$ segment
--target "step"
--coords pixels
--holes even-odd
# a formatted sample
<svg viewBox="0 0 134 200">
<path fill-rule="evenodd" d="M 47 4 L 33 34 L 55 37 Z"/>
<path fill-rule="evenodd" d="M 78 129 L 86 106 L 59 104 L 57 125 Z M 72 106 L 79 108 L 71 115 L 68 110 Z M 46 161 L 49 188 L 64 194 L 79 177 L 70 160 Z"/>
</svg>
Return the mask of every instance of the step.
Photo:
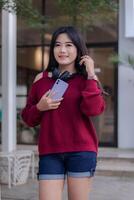
<svg viewBox="0 0 134 200">
<path fill-rule="evenodd" d="M 121 176 L 134 177 L 134 150 L 129 149 L 123 150 L 125 149 L 106 148 L 100 148 L 99 151 L 98 156 L 98 160 L 97 164 L 96 173 L 97 175 L 112 176 Z"/>
<path fill-rule="evenodd" d="M 134 177 L 134 150 L 125 150 L 113 148 L 99 148 L 99 150 L 97 162 L 96 175 L 105 176 L 121 176 Z M 35 169 L 36 173 L 38 169 L 38 156 L 39 155 L 35 154 Z"/>
<path fill-rule="evenodd" d="M 114 176 L 126 176 L 130 177 L 133 176 L 134 178 L 134 159 L 125 159 L 121 158 L 123 159 L 111 158 L 112 159 L 108 158 L 98 158 L 97 166 L 96 170 L 96 174 L 99 175 L 111 176 L 109 175 Z"/>
</svg>

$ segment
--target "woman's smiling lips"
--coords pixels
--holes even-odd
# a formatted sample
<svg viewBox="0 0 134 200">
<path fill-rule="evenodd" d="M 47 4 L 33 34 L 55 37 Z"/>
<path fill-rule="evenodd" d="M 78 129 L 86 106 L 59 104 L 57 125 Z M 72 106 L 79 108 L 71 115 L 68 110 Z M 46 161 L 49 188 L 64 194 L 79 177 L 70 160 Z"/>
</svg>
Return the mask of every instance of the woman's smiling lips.
<svg viewBox="0 0 134 200">
<path fill-rule="evenodd" d="M 70 56 L 64 56 L 62 55 L 57 57 L 61 60 L 65 60 Z"/>
<path fill-rule="evenodd" d="M 57 56 L 60 58 L 67 58 L 69 56 L 62 55 Z"/>
</svg>

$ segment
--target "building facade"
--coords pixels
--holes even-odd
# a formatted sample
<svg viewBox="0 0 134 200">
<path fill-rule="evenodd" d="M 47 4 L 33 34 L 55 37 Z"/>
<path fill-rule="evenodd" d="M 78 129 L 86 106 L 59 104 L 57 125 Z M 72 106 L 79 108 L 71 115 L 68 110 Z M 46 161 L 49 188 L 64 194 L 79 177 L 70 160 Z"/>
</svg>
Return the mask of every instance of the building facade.
<svg viewBox="0 0 134 200">
<path fill-rule="evenodd" d="M 132 103 L 134 98 L 133 92 L 134 88 L 133 69 L 125 66 L 117 66 L 110 61 L 111 56 L 116 53 L 119 53 L 123 58 L 127 55 L 134 55 L 134 34 L 131 30 L 134 25 L 134 0 L 129 0 L 129 4 L 127 0 L 119 0 L 119 10 L 115 12 L 109 11 L 109 16 L 108 20 L 103 17 L 106 13 L 102 10 L 93 18 L 85 28 L 80 18 L 75 22 L 82 33 L 85 39 L 89 52 L 95 63 L 96 72 L 105 89 L 110 93 L 110 96 L 106 98 L 106 102 L 107 106 L 105 112 L 101 116 L 93 118 L 93 121 L 96 127 L 99 140 L 101 146 L 106 146 L 126 148 L 134 148 L 134 129 L 133 125 L 134 113 L 134 107 Z M 41 34 L 41 30 L 36 27 L 32 28 L 21 19 L 17 18 L 17 87 L 16 97 L 17 117 L 17 124 L 16 135 L 18 144 L 29 144 L 33 145 L 37 143 L 37 137 L 38 127 L 34 128 L 28 128 L 22 121 L 20 117 L 20 110 L 24 107 L 28 91 L 33 80 L 36 74 L 45 69 L 48 62 L 49 47 L 52 33 L 56 28 L 62 25 L 70 25 L 71 21 L 68 20 L 69 16 L 64 13 L 60 13 L 60 8 L 56 2 L 58 1 L 46 0 L 44 1 L 40 0 L 38 1 L 33 1 L 34 6 L 44 15 L 49 16 L 47 24 L 45 27 L 45 31 Z M 0 117 L 1 119 L 2 107 L 2 102 L 0 101 Z M 2 63 L 1 51 L 0 47 L 0 62 Z M 0 88 L 0 100 L 2 97 L 1 86 Z M 2 44 L 2 35 L 0 35 L 0 44 Z M 0 84 L 2 84 L 2 77 L 0 77 Z M 2 67 L 0 64 L 0 72 L 2 71 Z M 0 27 L 2 30 L 2 23 L 0 23 Z M 2 12 L 0 17 L 2 18 Z"/>
</svg>

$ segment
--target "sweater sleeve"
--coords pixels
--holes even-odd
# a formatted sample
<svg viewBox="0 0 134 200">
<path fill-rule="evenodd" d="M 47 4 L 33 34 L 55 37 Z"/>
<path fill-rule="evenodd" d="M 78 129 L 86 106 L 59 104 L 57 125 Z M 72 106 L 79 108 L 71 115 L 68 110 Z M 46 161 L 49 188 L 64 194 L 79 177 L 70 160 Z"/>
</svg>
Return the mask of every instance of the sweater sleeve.
<svg viewBox="0 0 134 200">
<path fill-rule="evenodd" d="M 42 112 L 37 109 L 36 105 L 38 102 L 36 91 L 36 89 L 35 84 L 33 84 L 29 92 L 29 94 L 27 100 L 26 106 L 24 108 L 21 113 L 21 116 L 23 120 L 28 126 L 33 127 L 39 125 L 41 120 Z"/>
<path fill-rule="evenodd" d="M 103 97 L 101 89 L 100 89 L 96 80 L 86 80 L 86 84 L 85 87 L 82 92 L 82 100 L 80 106 L 81 110 L 85 115 L 90 116 L 96 116 L 100 114 L 104 111 L 105 106 L 105 102 Z"/>
</svg>

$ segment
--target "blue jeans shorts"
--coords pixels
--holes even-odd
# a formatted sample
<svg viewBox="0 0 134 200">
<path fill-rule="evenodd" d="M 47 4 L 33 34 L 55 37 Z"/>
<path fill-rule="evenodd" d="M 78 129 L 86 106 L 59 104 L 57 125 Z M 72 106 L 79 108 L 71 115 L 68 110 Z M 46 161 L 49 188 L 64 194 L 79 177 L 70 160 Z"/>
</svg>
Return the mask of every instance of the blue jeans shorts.
<svg viewBox="0 0 134 200">
<path fill-rule="evenodd" d="M 95 152 L 87 151 L 83 151 L 85 152 L 75 152 L 59 153 L 55 153 L 44 155 L 39 156 L 39 165 L 38 180 L 53 179 L 65 179 L 66 175 L 69 176 L 78 178 L 81 177 L 90 177 L 94 176 L 95 170 L 96 169 L 97 157 Z"/>
</svg>

